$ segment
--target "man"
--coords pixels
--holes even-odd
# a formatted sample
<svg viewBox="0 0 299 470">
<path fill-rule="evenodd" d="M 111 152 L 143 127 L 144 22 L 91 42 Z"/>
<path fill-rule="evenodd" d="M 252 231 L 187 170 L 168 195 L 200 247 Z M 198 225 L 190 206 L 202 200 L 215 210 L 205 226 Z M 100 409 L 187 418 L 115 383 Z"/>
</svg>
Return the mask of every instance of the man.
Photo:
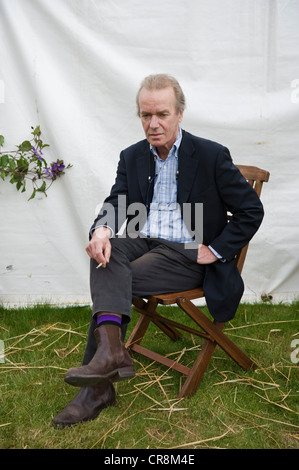
<svg viewBox="0 0 299 470">
<path fill-rule="evenodd" d="M 64 426 L 93 419 L 106 407 L 113 405 L 115 399 L 114 382 L 134 376 L 133 362 L 123 343 L 127 325 L 130 320 L 132 299 L 162 293 L 191 289 L 203 285 L 208 307 L 214 318 L 220 321 L 226 321 L 233 318 L 243 292 L 243 283 L 236 266 L 235 257 L 240 248 L 247 244 L 257 230 L 263 218 L 263 208 L 257 195 L 233 164 L 228 150 L 220 144 L 194 136 L 180 128 L 185 106 L 185 97 L 176 79 L 167 75 L 161 74 L 146 77 L 142 83 L 137 96 L 138 113 L 147 139 L 133 145 L 121 152 L 115 183 L 90 231 L 90 240 L 86 250 L 91 259 L 90 281 L 93 310 L 88 339 L 82 366 L 71 369 L 65 374 L 65 382 L 81 388 L 74 399 L 54 420 L 55 426 Z M 118 229 L 126 218 L 126 234 L 117 235 Z M 227 208 L 232 212 L 232 220 L 227 224 L 226 213 Z M 139 214 L 136 218 L 136 208 Z"/>
</svg>

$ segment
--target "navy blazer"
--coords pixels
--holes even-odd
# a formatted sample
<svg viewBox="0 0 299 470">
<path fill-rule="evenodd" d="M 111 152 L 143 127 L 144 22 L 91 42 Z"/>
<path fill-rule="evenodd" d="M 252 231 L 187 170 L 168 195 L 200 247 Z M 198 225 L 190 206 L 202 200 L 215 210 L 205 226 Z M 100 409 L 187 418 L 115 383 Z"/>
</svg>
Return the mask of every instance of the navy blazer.
<svg viewBox="0 0 299 470">
<path fill-rule="evenodd" d="M 239 250 L 248 243 L 260 226 L 264 213 L 260 199 L 233 163 L 228 149 L 218 143 L 192 135 L 184 130 L 178 158 L 177 201 L 183 209 L 183 203 L 191 203 L 191 231 L 200 229 L 204 232 L 199 235 L 206 246 L 210 245 L 225 259 L 205 266 L 204 289 L 207 305 L 212 316 L 219 321 L 227 321 L 234 317 L 244 290 L 244 285 L 236 266 L 235 257 Z M 114 185 L 91 229 L 91 232 L 97 225 L 106 224 L 117 232 L 126 217 L 128 225 L 137 214 L 127 214 L 126 210 L 132 203 L 140 203 L 147 205 L 151 201 L 153 189 L 154 159 L 147 140 L 145 139 L 129 147 L 121 152 Z M 196 227 L 195 211 L 195 203 L 203 203 L 203 227 Z M 232 219 L 227 224 L 227 209 L 232 213 Z M 139 220 L 140 228 L 144 220 Z"/>
</svg>

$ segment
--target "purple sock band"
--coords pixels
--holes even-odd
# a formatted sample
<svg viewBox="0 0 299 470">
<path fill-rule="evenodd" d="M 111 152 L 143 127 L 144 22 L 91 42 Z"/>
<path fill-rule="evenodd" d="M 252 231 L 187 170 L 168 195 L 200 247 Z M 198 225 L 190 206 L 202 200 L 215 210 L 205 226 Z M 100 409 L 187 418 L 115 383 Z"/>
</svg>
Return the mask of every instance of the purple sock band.
<svg viewBox="0 0 299 470">
<path fill-rule="evenodd" d="M 97 317 L 97 324 L 99 324 L 105 321 L 114 322 L 120 324 L 122 323 L 122 319 L 119 317 L 115 315 L 109 314 L 104 314 Z"/>
</svg>

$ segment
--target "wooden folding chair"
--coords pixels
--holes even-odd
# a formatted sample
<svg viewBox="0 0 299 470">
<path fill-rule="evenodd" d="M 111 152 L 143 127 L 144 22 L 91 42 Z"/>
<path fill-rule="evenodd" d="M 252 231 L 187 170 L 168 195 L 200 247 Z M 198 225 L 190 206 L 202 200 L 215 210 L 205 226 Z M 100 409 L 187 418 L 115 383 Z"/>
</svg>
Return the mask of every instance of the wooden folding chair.
<svg viewBox="0 0 299 470">
<path fill-rule="evenodd" d="M 204 291 L 200 287 L 192 290 L 174 293 L 169 293 L 153 296 L 147 299 L 137 299 L 133 304 L 136 311 L 141 315 L 125 346 L 131 351 L 138 353 L 188 376 L 179 392 L 178 398 L 192 396 L 196 391 L 207 368 L 217 345 L 218 345 L 238 364 L 245 370 L 256 367 L 254 362 L 247 356 L 222 332 L 225 322 L 211 321 L 191 300 L 204 298 Z M 201 337 L 206 338 L 199 353 L 191 368 L 172 360 L 167 357 L 146 348 L 140 345 L 151 321 L 174 341 L 182 335 L 178 330 L 183 330 Z M 268 171 L 253 166 L 237 165 L 241 172 L 260 197 L 263 183 L 268 181 L 270 175 Z M 201 330 L 187 326 L 160 315 L 157 311 L 158 304 L 165 305 L 177 304 L 195 323 Z M 247 244 L 237 255 L 236 260 L 238 269 L 241 275 L 248 248 Z"/>
</svg>

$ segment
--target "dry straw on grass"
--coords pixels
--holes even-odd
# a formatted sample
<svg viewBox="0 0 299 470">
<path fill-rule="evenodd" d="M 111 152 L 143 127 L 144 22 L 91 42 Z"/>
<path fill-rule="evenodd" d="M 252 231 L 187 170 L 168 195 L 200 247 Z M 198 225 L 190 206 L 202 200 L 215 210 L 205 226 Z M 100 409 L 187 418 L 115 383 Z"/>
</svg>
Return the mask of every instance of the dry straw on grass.
<svg viewBox="0 0 299 470">
<path fill-rule="evenodd" d="M 119 398 L 123 403 L 128 403 L 112 424 L 104 427 L 102 433 L 89 443 L 91 448 L 107 447 L 110 437 L 114 443 L 114 436 L 125 432 L 126 426 L 137 417 L 142 418 L 143 430 L 135 444 L 149 437 L 160 449 L 201 448 L 227 447 L 226 442 L 232 436 L 251 430 L 263 433 L 277 447 L 281 447 L 277 440 L 277 427 L 283 427 L 285 435 L 295 443 L 299 440 L 298 435 L 299 427 L 292 418 L 299 414 L 295 407 L 290 405 L 289 401 L 296 391 L 288 387 L 297 368 L 294 364 L 278 362 L 265 366 L 253 358 L 258 366 L 255 372 L 248 373 L 225 370 L 224 364 L 230 363 L 221 355 L 216 354 L 207 375 L 206 382 L 209 386 L 203 398 L 199 391 L 193 402 L 174 398 L 178 385 L 174 378 L 175 372 L 169 369 L 160 369 L 154 362 L 146 364 L 135 355 L 136 376 L 126 383 L 125 387 L 118 384 Z M 85 345 L 87 325 L 76 328 L 67 323 L 56 322 L 28 330 L 25 334 L 10 337 L 5 340 L 5 363 L 0 364 L 0 374 L 11 374 L 19 371 L 23 372 L 36 369 L 55 369 L 62 374 L 67 370 L 64 361 L 69 361 Z M 272 335 L 279 334 L 279 324 L 293 323 L 298 320 L 281 320 L 234 326 L 227 324 L 225 330 L 226 334 L 239 337 L 240 341 L 252 341 L 262 346 L 271 345 Z M 193 418 L 191 406 L 197 411 L 201 405 L 201 400 L 205 405 L 206 416 L 210 418 L 212 424 L 208 426 L 209 433 L 205 435 L 204 428 L 200 428 L 200 434 L 196 426 L 191 424 Z M 185 347 L 168 355 L 178 362 L 185 358 L 200 348 L 191 335 L 194 346 Z M 247 334 L 243 336 L 237 334 L 238 330 L 262 327 L 270 327 L 262 338 Z M 249 403 L 245 406 L 241 398 L 248 389 L 259 401 L 261 410 L 251 408 Z M 6 418 L 0 424 L 0 428 L 7 429 L 11 424 L 11 420 Z M 179 442 L 173 442 L 173 435 L 176 431 L 185 438 Z M 232 403 L 225 400 L 227 391 L 234 396 Z M 52 360 L 47 361 L 47 354 L 57 358 L 58 363 Z M 26 360 L 17 361 L 26 355 Z M 283 413 L 277 415 L 273 410 Z M 121 446 L 121 441 L 116 445 Z"/>
<path fill-rule="evenodd" d="M 6 346 L 5 351 L 5 362 L 7 362 L 11 365 L 1 365 L 0 372 L 1 373 L 12 370 L 15 368 L 21 370 L 21 369 L 36 368 L 40 369 L 51 368 L 64 370 L 65 369 L 53 365 L 37 366 L 31 366 L 26 364 L 13 362 L 13 355 L 26 352 L 26 351 L 33 352 L 35 348 L 42 352 L 43 352 L 50 348 L 55 344 L 67 336 L 68 340 L 66 346 L 61 349 L 53 349 L 56 354 L 61 358 L 66 357 L 77 349 L 83 341 L 81 341 L 69 351 L 69 347 L 71 335 L 78 335 L 85 339 L 86 339 L 86 334 L 72 330 L 71 326 L 69 325 L 59 323 L 55 323 L 50 325 L 47 325 L 38 329 L 34 328 L 24 334 L 8 338 L 5 341 Z M 20 345 L 26 341 L 26 339 L 30 343 L 23 346 Z"/>
</svg>

